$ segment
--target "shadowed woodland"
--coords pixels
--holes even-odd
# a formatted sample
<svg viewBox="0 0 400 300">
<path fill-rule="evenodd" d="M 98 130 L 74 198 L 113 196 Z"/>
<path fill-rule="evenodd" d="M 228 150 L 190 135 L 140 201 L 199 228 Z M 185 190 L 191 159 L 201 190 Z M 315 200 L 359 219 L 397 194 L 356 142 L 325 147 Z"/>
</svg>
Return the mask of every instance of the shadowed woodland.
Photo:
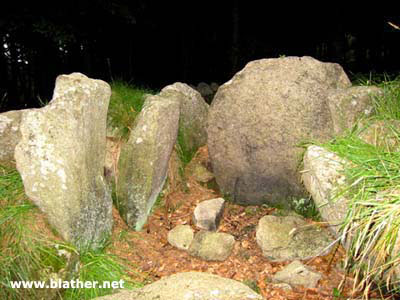
<svg viewBox="0 0 400 300">
<path fill-rule="evenodd" d="M 400 68 L 399 53 L 399 31 L 387 24 L 399 20 L 395 15 L 352 11 L 337 6 L 319 11 L 315 8 L 307 14 L 296 13 L 296 7 L 287 8 L 283 11 L 255 3 L 248 4 L 238 0 L 226 2 L 204 1 L 197 3 L 158 2 L 154 1 L 91 0 L 87 1 L 69 1 L 61 3 L 27 2 L 15 1 L 8 3 L 9 8 L 0 10 L 0 111 L 36 106 L 50 99 L 54 86 L 50 85 L 58 74 L 79 71 L 91 77 L 105 80 L 120 79 L 154 89 L 158 89 L 173 82 L 179 81 L 196 84 L 201 81 L 223 83 L 250 61 L 261 58 L 295 55 L 299 56 L 308 55 L 320 60 L 340 63 L 348 74 L 378 72 L 394 72 Z"/>
<path fill-rule="evenodd" d="M 0 14 L 0 299 L 126 299 L 147 299 L 138 296 L 156 295 L 150 299 L 183 299 L 193 291 L 195 299 L 222 299 L 233 300 L 256 299 L 284 300 L 311 299 L 400 299 L 400 191 L 400 14 L 386 5 L 386 14 L 373 7 L 374 13 L 342 7 L 313 7 L 304 15 L 293 4 L 283 3 L 283 8 L 241 1 L 161 2 L 137 0 L 74 0 L 54 3 L 12 1 Z M 107 282 L 124 280 L 124 290 L 96 287 L 86 289 L 72 287 L 15 289 L 12 283 L 35 280 L 47 283 L 54 279 Z"/>
</svg>

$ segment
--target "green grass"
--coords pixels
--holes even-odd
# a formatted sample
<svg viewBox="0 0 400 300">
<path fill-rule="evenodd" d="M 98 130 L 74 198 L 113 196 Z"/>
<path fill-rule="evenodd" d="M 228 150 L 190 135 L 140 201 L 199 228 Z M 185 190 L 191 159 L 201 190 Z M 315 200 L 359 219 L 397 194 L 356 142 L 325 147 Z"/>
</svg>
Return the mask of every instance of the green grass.
<svg viewBox="0 0 400 300">
<path fill-rule="evenodd" d="M 374 107 L 376 116 L 375 117 L 379 119 L 389 119 L 400 120 L 400 75 L 377 74 L 363 75 L 362 74 L 356 76 L 353 83 L 354 85 L 369 86 L 377 86 L 383 90 L 383 96 L 373 97 Z"/>
<path fill-rule="evenodd" d="M 317 208 L 314 202 L 311 197 L 307 197 L 309 198 L 296 198 L 289 202 L 292 210 L 303 217 L 311 219 L 315 221 L 320 221 L 321 217 Z"/>
<path fill-rule="evenodd" d="M 338 137 L 323 145 L 327 149 L 352 162 L 345 167 L 346 184 L 337 192 L 336 196 L 343 196 L 349 199 L 349 206 L 347 215 L 341 228 L 341 240 L 349 243 L 345 263 L 347 270 L 353 273 L 356 279 L 354 288 L 362 292 L 365 298 L 371 290 L 399 292 L 394 290 L 399 283 L 394 274 L 396 267 L 400 269 L 400 248 L 394 252 L 396 244 L 400 245 L 400 152 L 394 151 L 384 144 L 375 146 L 364 142 L 358 135 L 374 120 L 380 120 L 389 130 L 391 140 L 393 136 L 400 141 L 399 136 L 393 126 L 392 120 L 400 120 L 400 80 L 385 81 L 378 84 L 383 90 L 383 95 L 374 98 L 374 105 L 375 115 L 352 129 L 342 136 Z"/>
<path fill-rule="evenodd" d="M 260 289 L 258 286 L 256 281 L 251 279 L 246 279 L 242 281 L 242 283 L 249 287 L 251 289 L 258 294 L 261 294 Z"/>
<path fill-rule="evenodd" d="M 197 149 L 191 149 L 185 142 L 185 140 L 183 132 L 183 126 L 179 126 L 179 128 L 177 138 L 177 151 L 179 158 L 183 165 L 183 168 L 192 160 L 196 153 Z"/>
<path fill-rule="evenodd" d="M 386 288 L 390 289 L 395 280 L 392 272 L 398 263 L 392 253 L 400 227 L 400 194 L 396 194 L 396 190 L 400 191 L 400 152 L 387 152 L 381 148 L 373 147 L 354 136 L 336 140 L 325 147 L 354 163 L 345 169 L 347 183 L 338 195 L 345 196 L 349 201 L 349 209 L 342 228 L 342 240 L 350 239 L 350 244 L 346 258 L 348 268 L 355 274 L 358 284 L 358 289 L 365 291 L 366 295 L 376 282 L 384 284 L 383 280 L 388 280 Z"/>
<path fill-rule="evenodd" d="M 40 297 L 43 291 L 30 289 L 12 289 L 10 286 L 10 281 L 21 280 L 46 280 L 54 272 L 58 272 L 63 260 L 56 255 L 56 248 L 52 249 L 52 243 L 48 241 L 43 241 L 41 237 L 32 233 L 29 225 L 32 224 L 35 215 L 38 211 L 36 207 L 29 202 L 24 195 L 22 181 L 17 171 L 11 168 L 0 167 L 0 257 L 0 299 L 35 299 Z"/>
<path fill-rule="evenodd" d="M 135 86 L 121 81 L 113 81 L 111 84 L 112 93 L 109 106 L 107 124 L 116 130 L 117 135 L 123 138 L 127 138 L 134 124 L 135 119 L 137 115 L 142 109 L 145 99 L 145 94 L 155 94 L 152 90 Z"/>
<path fill-rule="evenodd" d="M 76 248 L 32 229 L 40 212 L 25 196 L 22 181 L 16 169 L 0 166 L 0 299 L 90 299 L 96 296 L 110 294 L 112 289 L 28 289 L 11 289 L 10 281 L 31 281 L 35 280 L 46 281 L 59 278 L 63 280 L 79 279 L 83 281 L 89 280 L 97 282 L 125 280 L 124 288 L 140 287 L 139 283 L 132 282 L 127 275 L 129 264 L 107 253 L 105 247 L 96 251 L 90 251 L 79 253 Z"/>
<path fill-rule="evenodd" d="M 124 289 L 131 289 L 144 286 L 142 284 L 133 282 L 127 274 L 127 266 L 117 257 L 106 253 L 104 249 L 98 251 L 92 251 L 80 254 L 80 259 L 78 275 L 73 277 L 74 281 L 79 279 L 82 282 L 89 281 L 93 282 L 96 281 L 100 284 L 107 282 L 118 282 L 122 280 Z M 64 295 L 64 299 L 92 299 L 92 298 L 110 294 L 115 290 L 111 288 L 70 288 L 65 291 Z"/>
<path fill-rule="evenodd" d="M 179 171 L 178 169 L 180 179 L 182 182 L 181 187 L 184 192 L 187 193 L 189 192 L 189 189 L 187 185 L 187 179 L 185 173 L 185 169 L 186 167 L 194 157 L 198 149 L 192 149 L 186 144 L 183 132 L 183 126 L 179 126 L 177 137 L 177 139 L 175 147 L 179 160 L 181 163 L 179 166 Z"/>
</svg>

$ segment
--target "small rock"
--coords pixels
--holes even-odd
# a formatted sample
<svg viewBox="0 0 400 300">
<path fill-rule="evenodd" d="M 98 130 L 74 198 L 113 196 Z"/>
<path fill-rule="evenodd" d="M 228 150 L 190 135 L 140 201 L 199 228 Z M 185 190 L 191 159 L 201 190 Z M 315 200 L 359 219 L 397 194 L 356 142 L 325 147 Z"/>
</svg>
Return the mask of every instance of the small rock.
<svg viewBox="0 0 400 300">
<path fill-rule="evenodd" d="M 207 200 L 202 202 L 197 205 L 194 211 L 194 217 L 193 215 L 195 225 L 200 228 L 206 230 L 212 231 L 216 231 L 218 227 L 223 211 L 225 199 L 221 198 L 214 198 L 216 199 Z"/>
<path fill-rule="evenodd" d="M 300 261 L 296 260 L 288 265 L 283 269 L 275 274 L 272 279 L 275 282 L 281 282 L 292 285 L 302 285 L 307 288 L 316 288 L 318 281 L 323 277 L 318 273 L 313 271 L 307 267 L 303 265 Z"/>
<path fill-rule="evenodd" d="M 227 259 L 230 255 L 233 249 L 234 243 L 235 241 L 233 236 L 229 234 L 225 233 L 220 233 L 205 231 L 199 231 L 195 236 L 189 248 L 189 254 L 193 256 L 199 257 L 205 260 L 210 261 L 223 261 Z"/>
<path fill-rule="evenodd" d="M 210 87 L 215 94 L 218 90 L 219 86 L 216 82 L 211 82 L 210 85 Z"/>
<path fill-rule="evenodd" d="M 207 100 L 214 95 L 215 92 L 213 90 L 208 84 L 204 82 L 200 82 L 196 87 L 197 91 L 199 91 L 203 98 Z"/>
<path fill-rule="evenodd" d="M 280 209 L 278 208 L 271 212 L 271 215 L 275 216 L 282 217 L 290 216 L 299 217 L 301 218 L 302 216 L 294 211 L 290 209 L 284 209 L 286 208 Z"/>
<path fill-rule="evenodd" d="M 186 171 L 187 170 L 188 175 L 193 177 L 195 181 L 202 183 L 206 183 L 214 179 L 214 175 L 203 165 L 199 162 L 197 161 L 193 161 L 188 164 Z"/>
<path fill-rule="evenodd" d="M 331 247 L 333 241 L 326 230 L 316 225 L 309 224 L 302 217 L 294 216 L 279 217 L 277 216 L 267 215 L 260 219 L 256 232 L 257 244 L 261 247 L 264 256 L 273 261 L 279 261 L 299 259 L 309 259 L 320 255 L 324 255 L 328 253 Z"/>
<path fill-rule="evenodd" d="M 111 126 L 107 125 L 106 132 L 107 139 L 108 138 L 120 139 L 121 138 L 120 131 L 119 132 L 118 128 L 115 128 Z"/>
<path fill-rule="evenodd" d="M 178 225 L 168 232 L 168 242 L 173 246 L 181 250 L 188 250 L 190 245 L 192 242 L 194 235 L 192 228 L 188 225 Z"/>
</svg>

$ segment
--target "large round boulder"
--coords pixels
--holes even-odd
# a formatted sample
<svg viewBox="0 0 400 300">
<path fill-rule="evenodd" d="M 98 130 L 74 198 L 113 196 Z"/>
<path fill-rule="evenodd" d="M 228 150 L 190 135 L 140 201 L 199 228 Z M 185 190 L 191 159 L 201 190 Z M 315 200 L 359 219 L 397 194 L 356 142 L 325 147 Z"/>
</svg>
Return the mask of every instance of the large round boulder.
<svg viewBox="0 0 400 300">
<path fill-rule="evenodd" d="M 311 139 L 326 140 L 333 134 L 333 123 L 327 100 L 328 91 L 350 87 L 351 83 L 339 64 L 324 63 L 309 57 L 286 57 L 274 59 L 264 59 L 251 62 L 228 82 L 220 87 L 210 108 L 208 123 L 208 146 L 213 169 L 218 183 L 224 194 L 230 195 L 237 203 L 250 205 L 264 203 L 286 205 L 291 197 L 303 196 L 304 193 L 297 170 L 303 150 L 297 144 Z"/>
</svg>

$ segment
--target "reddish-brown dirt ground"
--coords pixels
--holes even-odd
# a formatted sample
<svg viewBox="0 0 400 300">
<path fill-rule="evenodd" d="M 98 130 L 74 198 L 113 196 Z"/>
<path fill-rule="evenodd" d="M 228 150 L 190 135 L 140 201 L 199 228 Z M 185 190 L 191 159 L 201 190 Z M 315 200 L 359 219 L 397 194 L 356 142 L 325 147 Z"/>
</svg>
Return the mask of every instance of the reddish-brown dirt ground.
<svg viewBox="0 0 400 300">
<path fill-rule="evenodd" d="M 244 207 L 227 202 L 218 231 L 228 233 L 234 236 L 236 241 L 234 249 L 229 258 L 222 262 L 209 262 L 191 256 L 184 251 L 176 249 L 167 242 L 167 232 L 178 224 L 190 224 L 195 231 L 196 229 L 192 222 L 192 216 L 194 208 L 199 202 L 219 196 L 216 192 L 201 185 L 189 177 L 185 183 L 187 189 L 178 188 L 167 194 L 164 198 L 164 202 L 156 208 L 142 231 L 136 232 L 130 230 L 119 216 L 115 209 L 114 214 L 114 228 L 111 252 L 129 261 L 132 266 L 130 275 L 136 280 L 144 282 L 151 282 L 165 276 L 180 272 L 191 271 L 207 272 L 240 281 L 251 282 L 258 287 L 259 291 L 265 299 L 309 299 L 313 300 L 322 299 L 334 299 L 333 292 L 345 277 L 344 273 L 338 269 L 337 265 L 339 261 L 343 259 L 344 251 L 341 247 L 326 256 L 319 257 L 302 262 L 314 270 L 320 272 L 323 276 L 316 288 L 309 288 L 297 287 L 290 291 L 285 291 L 274 286 L 270 281 L 271 277 L 290 262 L 284 262 L 274 263 L 263 257 L 262 253 L 256 242 L 255 235 L 256 226 L 260 218 L 273 212 L 274 208 L 262 207 Z M 343 296 L 350 297 L 353 280 L 348 276 L 344 282 Z M 203 164 L 207 164 L 207 148 L 202 148 L 195 158 Z"/>
</svg>

